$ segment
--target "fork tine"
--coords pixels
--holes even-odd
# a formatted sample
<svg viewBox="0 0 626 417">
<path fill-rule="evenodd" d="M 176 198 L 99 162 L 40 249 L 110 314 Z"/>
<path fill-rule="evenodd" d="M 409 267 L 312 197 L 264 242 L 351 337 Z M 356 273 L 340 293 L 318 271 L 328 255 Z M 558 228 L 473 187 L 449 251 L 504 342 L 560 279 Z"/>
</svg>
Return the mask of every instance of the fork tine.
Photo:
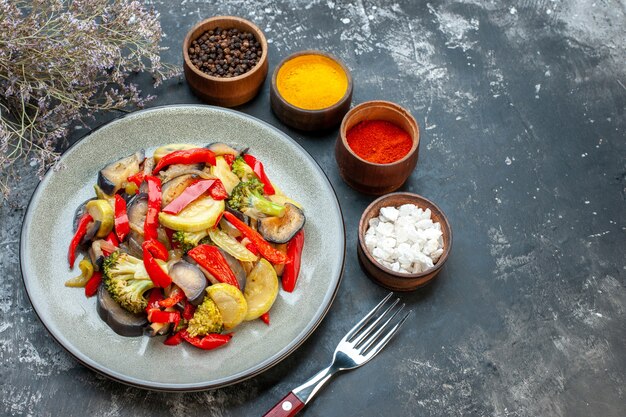
<svg viewBox="0 0 626 417">
<path fill-rule="evenodd" d="M 390 317 L 380 326 L 378 328 L 375 333 L 367 337 L 367 339 L 364 338 L 361 343 L 361 346 L 354 346 L 359 348 L 361 352 L 364 352 L 372 345 L 377 341 L 381 334 L 385 331 L 387 327 L 392 321 L 404 308 L 405 304 L 403 303 L 400 307 L 396 309 Z"/>
<path fill-rule="evenodd" d="M 382 300 L 362 319 L 351 329 L 348 332 L 342 339 L 342 342 L 348 341 L 350 339 L 375 315 L 382 305 L 386 303 L 393 294 L 391 292 Z"/>
<path fill-rule="evenodd" d="M 368 361 L 381 351 L 386 345 L 390 341 L 407 319 L 412 312 L 410 311 L 405 314 L 405 316 L 396 323 L 381 340 L 368 351 L 365 355 L 366 361 Z"/>
<path fill-rule="evenodd" d="M 362 331 L 359 334 L 352 342 L 355 348 L 359 346 L 374 330 L 378 325 L 393 309 L 397 305 L 400 300 L 396 298 L 391 305 Z"/>
</svg>

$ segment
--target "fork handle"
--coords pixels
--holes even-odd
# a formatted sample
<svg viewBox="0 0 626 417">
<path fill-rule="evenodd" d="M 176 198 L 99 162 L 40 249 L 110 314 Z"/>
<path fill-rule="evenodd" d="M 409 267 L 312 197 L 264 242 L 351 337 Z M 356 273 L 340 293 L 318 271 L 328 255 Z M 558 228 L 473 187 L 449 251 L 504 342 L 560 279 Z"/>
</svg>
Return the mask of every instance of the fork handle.
<svg viewBox="0 0 626 417">
<path fill-rule="evenodd" d="M 291 392 L 280 401 L 270 410 L 262 417 L 291 417 L 296 415 L 305 405 L 293 392 Z"/>
<path fill-rule="evenodd" d="M 264 417 L 288 417 L 295 416 L 305 405 L 309 403 L 312 399 L 339 369 L 335 368 L 332 364 L 317 373 L 303 384 L 293 390 L 264 415 Z"/>
</svg>

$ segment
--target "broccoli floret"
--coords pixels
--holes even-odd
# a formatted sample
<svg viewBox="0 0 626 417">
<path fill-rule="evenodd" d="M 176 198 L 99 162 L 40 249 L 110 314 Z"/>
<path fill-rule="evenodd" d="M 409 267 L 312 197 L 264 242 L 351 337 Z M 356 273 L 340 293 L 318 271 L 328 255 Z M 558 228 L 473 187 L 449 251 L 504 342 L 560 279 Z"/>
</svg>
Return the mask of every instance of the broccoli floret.
<svg viewBox="0 0 626 417">
<path fill-rule="evenodd" d="M 206 296 L 204 300 L 196 310 L 192 318 L 188 323 L 187 331 L 191 337 L 203 336 L 209 333 L 218 333 L 222 331 L 223 327 L 223 320 L 220 312 L 216 304 L 210 297 Z"/>
<path fill-rule="evenodd" d="M 251 167 L 247 164 L 242 156 L 238 156 L 234 161 L 231 168 L 232 172 L 236 175 L 243 181 L 247 181 L 256 177 Z"/>
<path fill-rule="evenodd" d="M 208 237 L 208 230 L 203 230 L 198 232 L 188 232 L 178 231 L 173 234 L 172 240 L 178 243 L 185 254 L 190 250 L 202 243 L 207 243 L 205 242 Z"/>
<path fill-rule="evenodd" d="M 185 319 L 181 317 L 181 318 L 178 324 L 174 329 L 174 332 L 178 332 L 183 330 L 187 328 L 188 326 L 188 320 Z"/>
<path fill-rule="evenodd" d="M 254 209 L 257 211 L 269 216 L 282 216 L 285 211 L 285 207 L 268 200 L 263 195 L 263 184 L 258 179 L 254 178 L 248 181 L 241 182 L 234 188 L 227 202 L 232 209 L 245 212 L 250 209 Z"/>
<path fill-rule="evenodd" d="M 117 251 L 112 254 L 104 260 L 103 267 L 103 278 L 104 284 L 113 299 L 124 308 L 133 313 L 139 313 L 145 310 L 148 300 L 142 295 L 148 290 L 155 286 L 146 271 L 142 260 L 125 253 Z"/>
<path fill-rule="evenodd" d="M 211 240 L 210 236 L 207 235 L 199 241 L 198 245 L 207 244 L 213 244 L 212 240 Z"/>
</svg>

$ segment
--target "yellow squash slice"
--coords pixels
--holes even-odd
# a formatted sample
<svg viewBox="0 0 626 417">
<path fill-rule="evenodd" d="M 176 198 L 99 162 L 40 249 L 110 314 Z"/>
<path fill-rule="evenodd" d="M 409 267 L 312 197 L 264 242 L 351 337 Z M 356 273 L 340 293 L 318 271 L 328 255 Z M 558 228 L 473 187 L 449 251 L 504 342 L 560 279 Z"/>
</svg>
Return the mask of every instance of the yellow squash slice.
<svg viewBox="0 0 626 417">
<path fill-rule="evenodd" d="M 159 215 L 159 221 L 164 226 L 177 231 L 196 232 L 208 229 L 214 226 L 220 215 L 225 210 L 225 204 L 223 200 L 217 201 L 207 196 L 203 196 L 191 203 L 179 213 L 175 215 L 162 212 Z"/>
<path fill-rule="evenodd" d="M 114 211 L 112 206 L 107 200 L 101 199 L 91 200 L 86 204 L 86 209 L 95 221 L 100 221 L 101 223 L 97 233 L 95 237 L 102 238 L 106 237 L 113 229 L 114 225 Z"/>
<path fill-rule="evenodd" d="M 247 313 L 245 319 L 247 321 L 256 319 L 266 312 L 270 310 L 278 294 L 279 286 L 277 275 L 272 265 L 266 259 L 260 259 L 247 277 L 244 294 L 248 307 Z"/>
<path fill-rule="evenodd" d="M 248 309 L 246 299 L 240 290 L 234 286 L 226 283 L 220 283 L 209 286 L 206 290 L 209 296 L 216 304 L 222 316 L 224 328 L 228 330 L 232 329 L 241 323 L 245 319 Z"/>
<path fill-rule="evenodd" d="M 153 158 L 157 164 L 161 158 L 166 155 L 175 151 L 180 150 L 184 150 L 200 148 L 200 146 L 191 144 L 168 144 L 158 148 L 154 151 Z"/>
</svg>

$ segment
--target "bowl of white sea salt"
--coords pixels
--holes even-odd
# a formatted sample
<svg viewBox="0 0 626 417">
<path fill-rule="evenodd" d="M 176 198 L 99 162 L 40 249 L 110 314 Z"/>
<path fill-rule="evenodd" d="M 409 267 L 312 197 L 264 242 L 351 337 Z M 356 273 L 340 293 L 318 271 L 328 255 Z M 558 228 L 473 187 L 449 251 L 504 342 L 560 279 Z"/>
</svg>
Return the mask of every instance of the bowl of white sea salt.
<svg viewBox="0 0 626 417">
<path fill-rule="evenodd" d="M 400 192 L 388 194 L 372 202 L 365 210 L 359 222 L 358 256 L 362 267 L 368 276 L 384 287 L 397 291 L 412 291 L 428 283 L 438 274 L 448 257 L 452 243 L 452 231 L 446 216 L 436 204 L 422 196 L 412 193 Z"/>
</svg>

